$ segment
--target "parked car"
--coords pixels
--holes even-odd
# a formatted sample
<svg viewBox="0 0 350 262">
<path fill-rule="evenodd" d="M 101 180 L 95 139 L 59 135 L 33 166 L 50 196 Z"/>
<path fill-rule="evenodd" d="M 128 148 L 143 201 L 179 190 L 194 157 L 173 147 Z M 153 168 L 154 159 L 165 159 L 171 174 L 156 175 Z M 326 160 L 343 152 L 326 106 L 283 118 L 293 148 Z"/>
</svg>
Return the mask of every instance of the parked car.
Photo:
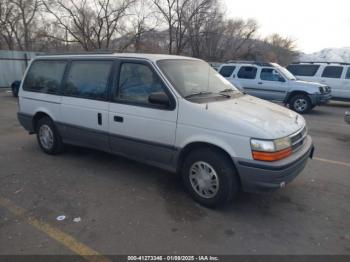
<svg viewBox="0 0 350 262">
<path fill-rule="evenodd" d="M 211 207 L 229 202 L 240 190 L 254 192 L 277 189 L 283 187 L 300 173 L 313 153 L 313 144 L 303 117 L 287 108 L 244 94 L 234 87 L 204 61 L 192 58 L 176 56 L 143 54 L 112 54 L 108 55 L 61 55 L 36 57 L 31 63 L 25 74 L 19 93 L 19 106 L 18 119 L 22 126 L 31 134 L 36 133 L 38 144 L 45 153 L 54 154 L 62 152 L 65 143 L 98 149 L 147 163 L 182 175 L 186 187 L 193 198 L 202 204 Z"/>
<path fill-rule="evenodd" d="M 342 101 L 350 101 L 350 63 L 324 62 L 297 62 L 286 67 L 292 73 L 299 79 L 309 81 L 319 82 L 328 86 L 332 88 L 332 99 Z"/>
<path fill-rule="evenodd" d="M 11 84 L 11 88 L 13 97 L 18 97 L 19 88 L 21 83 L 21 81 L 17 80 L 15 81 Z"/>
<path fill-rule="evenodd" d="M 226 78 L 230 82 L 241 90 L 251 95 L 268 100 L 282 102 L 287 105 L 293 110 L 301 114 L 306 113 L 316 106 L 326 104 L 331 97 L 331 92 L 330 88 L 323 84 L 306 82 L 298 80 L 286 69 L 274 63 L 267 63 L 243 61 L 235 61 L 222 65 L 219 70 L 220 74 Z"/>
<path fill-rule="evenodd" d="M 349 125 L 350 123 L 350 111 L 346 111 L 345 114 L 345 118 L 344 116 L 345 122 L 347 122 Z"/>
</svg>

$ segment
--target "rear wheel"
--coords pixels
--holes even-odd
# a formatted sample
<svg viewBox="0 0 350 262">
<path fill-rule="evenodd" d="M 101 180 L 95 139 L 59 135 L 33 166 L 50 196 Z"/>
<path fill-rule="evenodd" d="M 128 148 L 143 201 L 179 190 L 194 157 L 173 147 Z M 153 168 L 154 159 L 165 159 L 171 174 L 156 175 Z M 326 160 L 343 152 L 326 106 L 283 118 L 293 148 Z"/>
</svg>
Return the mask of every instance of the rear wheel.
<svg viewBox="0 0 350 262">
<path fill-rule="evenodd" d="M 201 204 L 208 207 L 214 207 L 223 205 L 231 201 L 235 197 L 239 190 L 239 183 L 236 171 L 230 159 L 223 153 L 218 150 L 207 148 L 202 148 L 191 152 L 185 159 L 182 171 L 182 176 L 186 187 L 193 199 L 194 199 Z"/>
<path fill-rule="evenodd" d="M 45 153 L 52 154 L 57 154 L 63 151 L 63 145 L 61 137 L 57 129 L 52 120 L 48 117 L 44 117 L 40 119 L 39 120 L 36 125 L 36 130 L 38 143 L 40 147 Z"/>
<path fill-rule="evenodd" d="M 297 94 L 292 97 L 289 102 L 289 105 L 291 109 L 301 114 L 307 113 L 308 112 L 312 109 L 312 105 L 310 99 L 307 95 L 301 94 Z"/>
</svg>

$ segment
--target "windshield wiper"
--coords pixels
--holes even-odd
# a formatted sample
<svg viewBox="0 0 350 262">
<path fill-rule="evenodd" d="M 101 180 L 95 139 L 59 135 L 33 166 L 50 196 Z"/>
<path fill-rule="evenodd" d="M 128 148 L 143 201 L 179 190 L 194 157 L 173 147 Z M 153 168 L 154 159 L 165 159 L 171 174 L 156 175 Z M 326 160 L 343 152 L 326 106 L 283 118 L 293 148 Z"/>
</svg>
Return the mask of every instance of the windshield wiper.
<svg viewBox="0 0 350 262">
<path fill-rule="evenodd" d="M 208 92 L 203 91 L 199 92 L 187 95 L 187 96 L 184 97 L 186 98 L 190 98 L 196 96 L 207 95 L 214 94 L 212 92 Z"/>
<path fill-rule="evenodd" d="M 229 88 L 225 89 L 219 92 L 221 93 L 228 92 L 232 92 L 236 90 Z"/>
</svg>

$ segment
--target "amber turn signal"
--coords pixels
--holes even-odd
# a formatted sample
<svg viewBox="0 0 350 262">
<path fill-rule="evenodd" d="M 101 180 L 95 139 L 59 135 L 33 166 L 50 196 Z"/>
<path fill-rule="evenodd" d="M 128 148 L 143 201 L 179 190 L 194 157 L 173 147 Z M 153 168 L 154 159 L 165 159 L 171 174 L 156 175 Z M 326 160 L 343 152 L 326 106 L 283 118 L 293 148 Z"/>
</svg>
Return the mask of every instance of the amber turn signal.
<svg viewBox="0 0 350 262">
<path fill-rule="evenodd" d="M 254 160 L 269 161 L 275 161 L 283 159 L 291 155 L 292 154 L 292 150 L 291 148 L 287 148 L 276 152 L 268 152 L 256 151 L 252 151 L 253 158 Z"/>
</svg>

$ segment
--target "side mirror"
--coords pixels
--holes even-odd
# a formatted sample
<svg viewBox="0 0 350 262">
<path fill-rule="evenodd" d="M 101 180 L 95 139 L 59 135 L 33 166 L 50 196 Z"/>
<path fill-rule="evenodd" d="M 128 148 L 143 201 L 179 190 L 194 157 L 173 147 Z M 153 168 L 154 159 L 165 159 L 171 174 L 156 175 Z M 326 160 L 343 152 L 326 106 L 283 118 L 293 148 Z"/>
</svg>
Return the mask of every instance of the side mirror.
<svg viewBox="0 0 350 262">
<path fill-rule="evenodd" d="M 170 101 L 168 96 L 165 93 L 161 92 L 153 92 L 155 93 L 151 93 L 148 98 L 149 103 L 159 105 L 168 106 L 170 105 Z"/>
</svg>

